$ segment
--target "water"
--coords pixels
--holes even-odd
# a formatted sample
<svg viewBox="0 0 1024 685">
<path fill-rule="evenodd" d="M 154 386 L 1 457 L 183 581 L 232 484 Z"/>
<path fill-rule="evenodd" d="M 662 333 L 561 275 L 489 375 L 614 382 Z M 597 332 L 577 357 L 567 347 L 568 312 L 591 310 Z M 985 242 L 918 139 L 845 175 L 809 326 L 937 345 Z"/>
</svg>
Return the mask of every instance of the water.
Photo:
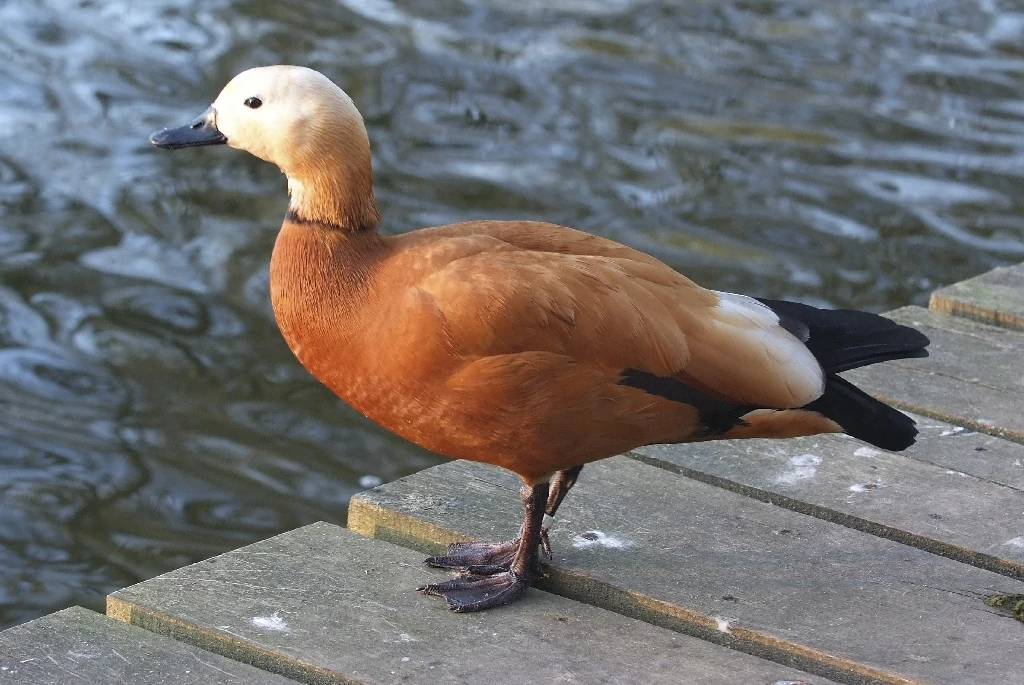
<svg viewBox="0 0 1024 685">
<path fill-rule="evenodd" d="M 364 486 L 416 471 L 439 460 L 369 424 L 312 381 L 295 363 L 276 332 L 267 300 L 267 261 L 285 204 L 283 177 L 267 164 L 226 148 L 163 153 L 145 142 L 152 129 L 184 123 L 204 109 L 233 73 L 263 63 L 298 63 L 320 69 L 346 87 L 366 117 L 374 150 L 377 194 L 388 233 L 470 218 L 536 218 L 569 224 L 648 250 L 707 286 L 876 311 L 925 300 L 931 289 L 1024 257 L 1024 6 L 992 1 L 676 2 L 569 0 L 556 12 L 538 0 L 365 1 L 260 0 L 8 0 L 0 4 L 0 621 L 2 628 L 75 603 L 99 607 L 105 593 L 146 577 L 314 520 L 344 521 L 347 499 Z"/>
</svg>

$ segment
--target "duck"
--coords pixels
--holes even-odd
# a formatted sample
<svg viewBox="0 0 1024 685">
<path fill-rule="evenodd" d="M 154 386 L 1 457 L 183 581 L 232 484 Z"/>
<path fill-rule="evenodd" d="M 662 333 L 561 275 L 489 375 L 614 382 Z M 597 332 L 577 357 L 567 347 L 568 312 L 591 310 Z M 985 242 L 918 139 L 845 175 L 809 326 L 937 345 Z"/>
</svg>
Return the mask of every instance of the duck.
<svg viewBox="0 0 1024 685">
<path fill-rule="evenodd" d="M 495 465 L 521 476 L 524 519 L 515 538 L 505 542 L 458 542 L 425 563 L 457 572 L 450 579 L 417 588 L 424 594 L 442 597 L 453 612 L 479 611 L 512 603 L 544 573 L 543 561 L 552 560 L 548 531 L 561 504 L 587 464 L 645 445 L 845 433 L 884 450 L 901 450 L 913 444 L 917 432 L 913 419 L 862 391 L 839 375 L 844 371 L 886 361 L 927 356 L 927 336 L 877 314 L 720 292 L 698 285 L 654 257 L 614 241 L 556 224 L 523 220 L 473 220 L 387 236 L 378 231 L 380 217 L 373 193 L 371 148 L 364 122 L 352 99 L 323 73 L 301 66 L 277 65 L 250 68 L 231 79 L 206 111 L 186 125 L 153 133 L 149 142 L 167 150 L 226 144 L 278 166 L 287 178 L 289 203 L 270 258 L 270 297 L 277 324 L 291 351 L 308 372 L 352 407 L 387 430 L 440 455 Z"/>
</svg>

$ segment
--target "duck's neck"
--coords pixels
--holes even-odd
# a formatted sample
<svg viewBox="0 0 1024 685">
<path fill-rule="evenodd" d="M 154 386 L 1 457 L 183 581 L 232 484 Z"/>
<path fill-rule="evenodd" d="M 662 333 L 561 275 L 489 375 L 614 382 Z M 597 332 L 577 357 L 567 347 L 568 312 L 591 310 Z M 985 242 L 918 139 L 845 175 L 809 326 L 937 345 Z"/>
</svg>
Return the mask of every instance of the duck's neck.
<svg viewBox="0 0 1024 685">
<path fill-rule="evenodd" d="M 368 146 L 364 149 L 341 149 L 338 160 L 322 159 L 320 164 L 307 164 L 287 171 L 290 199 L 287 217 L 295 223 L 309 223 L 338 229 L 350 233 L 356 233 L 375 230 L 380 219 L 373 192 L 371 159 Z"/>
</svg>

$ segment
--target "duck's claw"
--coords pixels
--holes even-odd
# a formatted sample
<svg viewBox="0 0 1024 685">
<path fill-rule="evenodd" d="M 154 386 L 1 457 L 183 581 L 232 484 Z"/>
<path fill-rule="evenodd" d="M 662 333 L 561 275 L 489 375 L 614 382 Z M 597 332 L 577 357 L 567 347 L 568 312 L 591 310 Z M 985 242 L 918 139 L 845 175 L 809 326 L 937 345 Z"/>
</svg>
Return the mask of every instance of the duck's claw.
<svg viewBox="0 0 1024 685">
<path fill-rule="evenodd" d="M 541 528 L 539 544 L 541 553 L 545 561 L 549 562 L 553 559 L 550 542 L 548 534 L 548 527 L 545 526 Z"/>
</svg>

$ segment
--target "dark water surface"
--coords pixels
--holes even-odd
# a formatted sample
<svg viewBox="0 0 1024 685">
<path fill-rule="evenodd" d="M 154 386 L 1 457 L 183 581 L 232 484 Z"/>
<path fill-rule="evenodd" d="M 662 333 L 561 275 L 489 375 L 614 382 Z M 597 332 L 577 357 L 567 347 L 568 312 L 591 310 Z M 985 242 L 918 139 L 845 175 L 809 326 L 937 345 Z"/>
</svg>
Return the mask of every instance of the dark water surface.
<svg viewBox="0 0 1024 685">
<path fill-rule="evenodd" d="M 987 0 L 820 2 L 465 1 L 7 0 L 0 11 L 0 628 L 76 603 L 97 607 L 107 591 L 318 518 L 343 523 L 348 498 L 373 478 L 393 479 L 439 461 L 366 422 L 309 379 L 280 340 L 268 306 L 267 263 L 286 200 L 283 177 L 272 167 L 233 150 L 206 149 L 167 153 L 149 148 L 147 134 L 198 115 L 236 71 L 267 63 L 302 63 L 322 70 L 346 88 L 366 117 L 374 150 L 377 194 L 388 233 L 471 218 L 536 218 L 568 224 L 648 250 L 707 286 L 876 311 L 925 300 L 930 289 L 1024 257 L 1024 4 Z"/>
</svg>

